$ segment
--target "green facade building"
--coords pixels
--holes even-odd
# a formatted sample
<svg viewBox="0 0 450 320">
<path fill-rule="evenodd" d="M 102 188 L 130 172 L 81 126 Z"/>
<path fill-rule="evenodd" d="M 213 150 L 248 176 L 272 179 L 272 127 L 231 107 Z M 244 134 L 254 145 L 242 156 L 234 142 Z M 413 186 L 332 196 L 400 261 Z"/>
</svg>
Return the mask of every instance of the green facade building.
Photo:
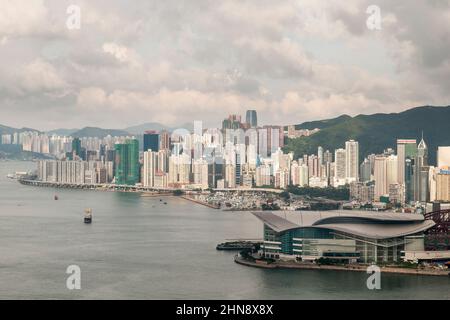
<svg viewBox="0 0 450 320">
<path fill-rule="evenodd" d="M 134 185 L 140 181 L 140 174 L 139 151 L 139 143 L 137 139 L 128 139 L 122 144 L 116 144 L 115 147 L 116 154 L 115 161 L 115 180 L 117 185 Z"/>
</svg>

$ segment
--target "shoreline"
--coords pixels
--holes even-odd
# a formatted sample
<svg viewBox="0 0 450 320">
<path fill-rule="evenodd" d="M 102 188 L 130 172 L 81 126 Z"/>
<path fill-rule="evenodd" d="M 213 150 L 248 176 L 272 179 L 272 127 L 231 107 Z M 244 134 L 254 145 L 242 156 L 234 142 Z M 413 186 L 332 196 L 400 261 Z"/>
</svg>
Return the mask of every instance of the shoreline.
<svg viewBox="0 0 450 320">
<path fill-rule="evenodd" d="M 183 199 L 194 203 L 205 206 L 210 208 L 219 210 L 220 208 L 220 206 L 209 204 L 209 203 L 194 199 L 188 196 L 184 195 L 180 197 Z"/>
<path fill-rule="evenodd" d="M 253 262 L 236 255 L 234 258 L 235 263 L 250 267 L 268 269 L 286 269 L 309 270 L 325 270 L 359 272 L 366 272 L 368 266 L 362 265 L 351 265 L 347 266 L 331 265 L 304 264 L 288 262 L 274 262 L 269 264 L 261 262 Z M 381 267 L 381 273 L 387 273 L 411 275 L 436 276 L 443 276 L 450 277 L 450 270 L 444 270 L 430 269 L 428 270 L 420 269 L 400 268 L 392 267 Z"/>
</svg>

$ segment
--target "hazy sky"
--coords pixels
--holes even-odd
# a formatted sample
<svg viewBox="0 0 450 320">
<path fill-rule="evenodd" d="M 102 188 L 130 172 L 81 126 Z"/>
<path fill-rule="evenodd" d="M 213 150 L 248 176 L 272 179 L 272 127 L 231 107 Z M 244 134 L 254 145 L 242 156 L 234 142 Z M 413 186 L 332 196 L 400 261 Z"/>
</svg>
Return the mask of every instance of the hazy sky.
<svg viewBox="0 0 450 320">
<path fill-rule="evenodd" d="M 159 122 L 173 126 L 195 120 L 203 120 L 210 125 L 217 125 L 229 113 L 244 114 L 246 109 L 257 109 L 262 123 L 288 124 L 331 117 L 345 113 L 353 115 L 363 113 L 394 112 L 425 104 L 450 105 L 450 1 L 441 0 L 415 1 L 356 0 L 352 1 L 196 0 L 134 1 L 106 0 L 0 0 L 0 124 L 18 127 L 27 126 L 43 130 L 92 126 L 121 128 L 146 122 Z M 381 10 L 381 30 L 370 30 L 366 25 L 368 5 L 377 5 Z M 81 29 L 67 29 L 67 6 L 77 4 L 81 10 Z"/>
</svg>

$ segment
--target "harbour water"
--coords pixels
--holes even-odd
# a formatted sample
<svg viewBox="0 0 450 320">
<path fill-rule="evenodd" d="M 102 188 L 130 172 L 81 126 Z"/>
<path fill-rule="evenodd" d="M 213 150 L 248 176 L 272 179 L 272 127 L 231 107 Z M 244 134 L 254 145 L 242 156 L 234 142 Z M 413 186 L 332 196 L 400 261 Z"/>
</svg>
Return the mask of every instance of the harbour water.
<svg viewBox="0 0 450 320">
<path fill-rule="evenodd" d="M 266 270 L 246 267 L 233 263 L 233 253 L 215 250 L 215 246 L 226 239 L 247 238 L 260 238 L 262 234 L 262 224 L 248 212 L 236 213 L 216 210 L 174 197 L 164 198 L 162 203 L 158 197 L 147 197 L 133 193 L 125 193 L 50 189 L 24 186 L 5 177 L 9 172 L 35 170 L 35 164 L 28 162 L 0 162 L 0 299 L 450 299 L 450 278 L 440 277 L 381 274 L 381 290 L 368 290 L 366 285 L 367 275 L 363 273 L 307 270 Z M 71 265 L 78 265 L 81 269 L 81 290 L 68 290 L 66 286 L 66 268 Z M 83 224 L 84 208 L 93 208 L 93 223 L 89 225 Z M 56 193 L 59 200 L 53 200 Z"/>
</svg>

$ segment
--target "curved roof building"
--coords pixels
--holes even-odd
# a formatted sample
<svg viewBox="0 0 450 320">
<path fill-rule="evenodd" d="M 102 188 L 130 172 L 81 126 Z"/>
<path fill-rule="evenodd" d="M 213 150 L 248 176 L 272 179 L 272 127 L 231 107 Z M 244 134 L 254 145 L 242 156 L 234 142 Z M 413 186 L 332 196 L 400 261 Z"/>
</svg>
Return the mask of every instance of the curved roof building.
<svg viewBox="0 0 450 320">
<path fill-rule="evenodd" d="M 311 211 L 281 212 L 253 212 L 255 216 L 264 223 L 264 240 L 263 251 L 266 256 L 274 258 L 313 260 L 320 258 L 326 258 L 350 261 L 369 262 L 386 262 L 399 261 L 403 251 L 424 250 L 424 238 L 423 233 L 435 225 L 433 221 L 424 219 L 423 215 L 416 214 L 358 211 L 347 211 L 325 211 L 321 212 Z"/>
</svg>

